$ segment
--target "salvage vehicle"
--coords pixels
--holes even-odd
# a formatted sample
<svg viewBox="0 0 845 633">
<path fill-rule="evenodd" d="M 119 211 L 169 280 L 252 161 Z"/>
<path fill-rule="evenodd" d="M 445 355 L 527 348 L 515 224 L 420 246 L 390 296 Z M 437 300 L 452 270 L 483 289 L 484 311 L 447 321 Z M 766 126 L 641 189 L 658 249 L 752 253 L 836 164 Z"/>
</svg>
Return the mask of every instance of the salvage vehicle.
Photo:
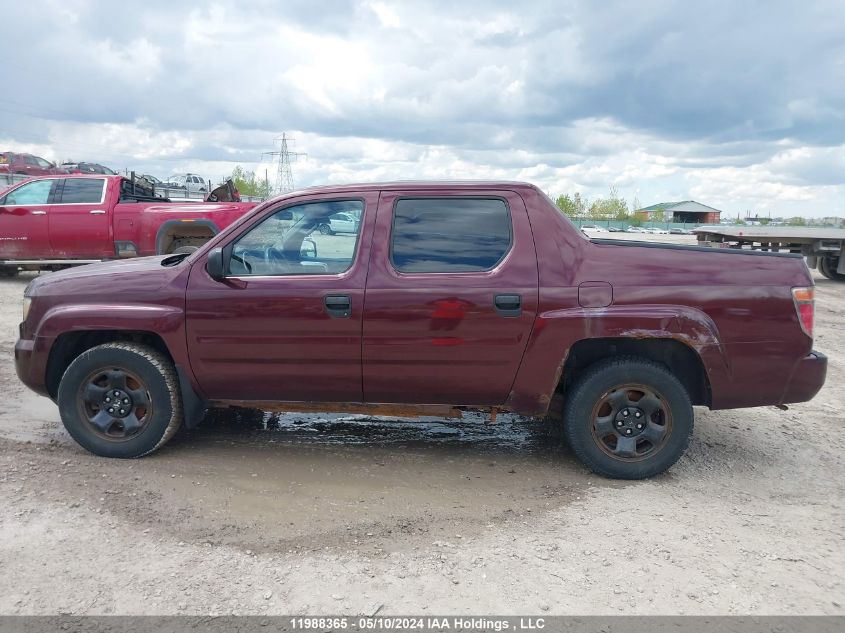
<svg viewBox="0 0 845 633">
<path fill-rule="evenodd" d="M 56 164 L 43 158 L 31 154 L 11 152 L 0 152 L 0 173 L 4 173 L 33 176 L 51 175 L 69 173 L 65 170 L 56 166 Z"/>
<path fill-rule="evenodd" d="M 92 174 L 117 175 L 117 172 L 103 165 L 94 163 L 84 162 L 79 162 L 75 163 L 71 162 L 61 163 L 61 167 L 66 173 L 75 174 Z"/>
<path fill-rule="evenodd" d="M 206 182 L 201 176 L 194 174 L 189 173 L 183 174 L 172 175 L 167 179 L 166 187 L 174 186 L 176 188 L 183 188 L 190 192 L 206 192 L 208 189 Z"/>
<path fill-rule="evenodd" d="M 338 233 L 346 233 L 357 234 L 359 221 L 354 215 L 347 213 L 336 213 L 328 218 L 322 223 L 318 227 L 319 232 L 325 235 L 332 235 Z"/>
<path fill-rule="evenodd" d="M 193 251 L 235 220 L 254 207 L 255 203 L 215 203 L 178 204 L 151 195 L 151 191 L 122 176 L 68 175 L 28 179 L 0 192 L 0 276 L 16 275 L 20 268 L 52 269 L 109 259 Z"/>
<path fill-rule="evenodd" d="M 591 470 L 609 477 L 640 479 L 664 472 L 682 456 L 693 430 L 693 405 L 717 410 L 801 402 L 811 399 L 825 382 L 827 358 L 813 349 L 814 284 L 801 255 L 589 238 L 574 226 L 536 186 L 520 183 L 402 183 L 321 187 L 296 191 L 263 203 L 193 253 L 100 263 L 39 277 L 27 285 L 15 358 L 18 376 L 30 388 L 55 401 L 68 434 L 89 451 L 107 457 L 139 458 L 163 446 L 181 426 L 195 427 L 209 407 L 248 407 L 268 411 L 342 411 L 392 416 L 460 416 L 465 410 L 538 416 L 560 429 L 574 452 Z M 318 228 L 337 212 L 361 217 L 356 236 L 321 235 Z"/>
</svg>

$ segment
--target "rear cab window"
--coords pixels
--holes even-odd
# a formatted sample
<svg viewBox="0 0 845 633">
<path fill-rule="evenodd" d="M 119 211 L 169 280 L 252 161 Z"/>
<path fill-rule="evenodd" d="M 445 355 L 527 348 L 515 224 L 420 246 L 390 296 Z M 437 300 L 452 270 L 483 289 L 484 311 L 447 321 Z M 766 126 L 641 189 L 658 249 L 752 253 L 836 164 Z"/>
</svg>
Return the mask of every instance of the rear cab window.
<svg viewBox="0 0 845 633">
<path fill-rule="evenodd" d="M 512 227 L 509 209 L 505 201 L 497 198 L 408 198 L 399 200 L 395 203 L 390 256 L 393 267 L 401 273 L 481 272 L 492 270 L 501 262 L 510 250 L 512 242 Z"/>
</svg>

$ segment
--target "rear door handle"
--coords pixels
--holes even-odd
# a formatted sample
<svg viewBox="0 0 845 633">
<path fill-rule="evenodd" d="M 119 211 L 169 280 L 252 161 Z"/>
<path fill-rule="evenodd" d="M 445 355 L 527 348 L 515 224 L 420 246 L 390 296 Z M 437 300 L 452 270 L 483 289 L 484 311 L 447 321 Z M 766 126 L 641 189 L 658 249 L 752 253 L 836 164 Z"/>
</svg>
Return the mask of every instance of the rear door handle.
<svg viewBox="0 0 845 633">
<path fill-rule="evenodd" d="M 516 294 L 503 294 L 501 295 L 496 295 L 494 299 L 494 304 L 496 311 L 500 316 L 507 317 L 517 317 L 521 316 L 521 296 Z"/>
<path fill-rule="evenodd" d="M 105 210 L 101 210 L 97 209 L 98 210 L 92 210 L 88 212 L 91 214 L 102 215 L 106 213 Z"/>
<path fill-rule="evenodd" d="M 324 306 L 327 313 L 330 316 L 334 318 L 349 318 L 351 313 L 351 297 L 348 295 L 328 295 L 324 297 Z"/>
</svg>

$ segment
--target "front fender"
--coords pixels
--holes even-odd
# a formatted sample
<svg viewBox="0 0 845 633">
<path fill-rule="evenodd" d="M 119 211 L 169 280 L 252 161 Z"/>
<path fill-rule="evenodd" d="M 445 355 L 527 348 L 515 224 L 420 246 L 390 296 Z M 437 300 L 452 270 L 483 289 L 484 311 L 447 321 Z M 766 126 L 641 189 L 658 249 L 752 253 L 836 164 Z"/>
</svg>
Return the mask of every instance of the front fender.
<svg viewBox="0 0 845 633">
<path fill-rule="evenodd" d="M 537 316 L 531 341 L 528 345 L 507 404 L 509 409 L 528 415 L 542 415 L 546 413 L 561 376 L 566 361 L 573 346 L 580 341 L 590 339 L 624 338 L 631 339 L 671 339 L 688 346 L 699 356 L 714 392 L 728 379 L 729 367 L 726 351 L 715 322 L 702 311 L 686 306 L 661 304 L 657 305 L 622 305 L 596 309 L 579 307 L 546 311 Z"/>
<path fill-rule="evenodd" d="M 190 368 L 184 326 L 184 310 L 168 304 L 143 304 L 111 304 L 107 305 L 89 304 L 61 304 L 50 307 L 39 319 L 34 331 L 35 346 L 44 350 L 44 355 L 51 356 L 53 348 L 61 335 L 88 332 L 126 332 L 151 334 L 160 337 L 177 368 L 183 368 L 185 376 L 189 377 L 194 391 L 199 392 Z M 46 371 L 48 360 L 46 356 L 41 362 Z"/>
<path fill-rule="evenodd" d="M 173 333 L 182 331 L 184 320 L 184 310 L 174 306 L 147 304 L 59 304 L 48 309 L 40 319 L 35 330 L 35 336 L 53 339 L 64 333 L 95 330 L 146 331 L 158 334 L 168 343 L 168 337 L 172 337 Z M 185 348 L 183 344 L 176 349 Z"/>
</svg>

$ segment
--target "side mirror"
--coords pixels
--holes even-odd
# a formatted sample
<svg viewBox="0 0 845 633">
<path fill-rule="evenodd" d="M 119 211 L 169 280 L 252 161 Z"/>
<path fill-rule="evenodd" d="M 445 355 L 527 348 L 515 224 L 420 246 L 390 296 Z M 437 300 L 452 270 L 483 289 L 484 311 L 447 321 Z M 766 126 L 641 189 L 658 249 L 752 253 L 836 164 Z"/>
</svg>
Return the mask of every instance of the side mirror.
<svg viewBox="0 0 845 633">
<path fill-rule="evenodd" d="M 315 242 L 309 238 L 305 238 L 301 246 L 300 255 L 302 259 L 317 259 L 317 247 Z"/>
<path fill-rule="evenodd" d="M 226 278 L 223 254 L 223 249 L 218 247 L 209 251 L 206 266 L 207 271 L 210 277 L 216 281 L 222 281 Z"/>
</svg>

